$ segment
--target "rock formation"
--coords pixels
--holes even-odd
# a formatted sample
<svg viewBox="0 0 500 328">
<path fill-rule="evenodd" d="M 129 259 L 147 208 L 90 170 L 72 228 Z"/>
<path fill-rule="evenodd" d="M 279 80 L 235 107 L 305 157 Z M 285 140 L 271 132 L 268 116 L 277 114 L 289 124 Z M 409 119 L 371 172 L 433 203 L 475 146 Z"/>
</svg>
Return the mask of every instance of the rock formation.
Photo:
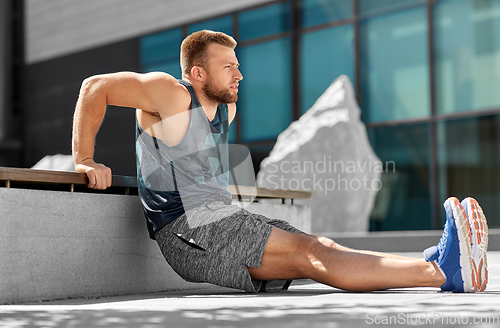
<svg viewBox="0 0 500 328">
<path fill-rule="evenodd" d="M 32 169 L 48 170 L 61 171 L 70 171 L 75 172 L 72 155 L 67 155 L 57 154 L 55 155 L 48 155 L 44 157 L 33 166 Z"/>
<path fill-rule="evenodd" d="M 309 190 L 313 195 L 309 202 L 312 212 L 312 232 L 340 232 L 367 231 L 369 227 L 369 219 L 377 192 L 383 186 L 380 177 L 384 167 L 374 152 L 369 142 L 365 125 L 360 120 L 360 110 L 355 99 L 352 84 L 347 76 L 343 75 L 337 78 L 309 110 L 280 134 L 274 147 L 269 156 L 262 161 L 257 180 L 257 186 L 276 189 Z"/>
</svg>

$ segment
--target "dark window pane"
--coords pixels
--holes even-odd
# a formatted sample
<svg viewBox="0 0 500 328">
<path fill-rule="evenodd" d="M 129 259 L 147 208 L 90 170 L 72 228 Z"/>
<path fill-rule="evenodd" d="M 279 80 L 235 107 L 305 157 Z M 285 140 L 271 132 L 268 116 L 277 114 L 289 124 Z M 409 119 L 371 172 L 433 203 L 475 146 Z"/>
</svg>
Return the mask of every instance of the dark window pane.
<svg viewBox="0 0 500 328">
<path fill-rule="evenodd" d="M 478 200 L 487 217 L 490 228 L 500 228 L 500 115 L 488 116 L 438 122 L 438 149 L 440 198 L 443 202 L 449 196 L 454 196 L 460 199 L 470 196 Z M 444 213 L 440 218 L 444 224 Z"/>
<path fill-rule="evenodd" d="M 306 112 L 338 76 L 344 74 L 348 76 L 354 86 L 354 66 L 353 43 L 353 29 L 352 25 L 347 25 L 305 34 L 302 37 L 301 57 L 302 65 L 301 79 L 302 105 L 302 113 Z"/>
<path fill-rule="evenodd" d="M 291 68 L 290 39 L 288 38 L 238 49 L 238 55 L 243 79 L 240 84 L 239 100 L 237 104 L 238 111 L 241 116 L 242 138 L 243 142 L 273 139 L 291 123 Z"/>
<path fill-rule="evenodd" d="M 243 12 L 238 14 L 239 36 L 240 41 L 243 41 L 288 31 L 291 27 L 290 10 L 290 3 L 283 3 Z"/>
<path fill-rule="evenodd" d="M 434 8 L 435 51 L 436 73 L 436 101 L 438 113 L 447 113 L 479 109 L 496 108 L 500 106 L 500 43 L 500 1 L 483 1 L 456 0 L 452 1 L 439 1 Z"/>
<path fill-rule="evenodd" d="M 346 0 L 301 0 L 301 13 L 302 27 L 307 27 L 330 22 L 344 19 L 352 17 L 352 1 Z"/>
<path fill-rule="evenodd" d="M 232 16 L 225 16 L 223 17 L 190 25 L 188 30 L 190 34 L 194 32 L 206 29 L 225 33 L 232 36 L 233 35 L 232 22 Z"/>
<path fill-rule="evenodd" d="M 274 146 L 274 144 L 270 145 L 257 147 L 253 147 L 249 149 L 251 154 L 252 160 L 253 165 L 255 174 L 257 175 L 260 169 L 260 164 L 264 159 L 268 157 L 270 153 Z"/>
<path fill-rule="evenodd" d="M 171 61 L 166 60 L 160 63 L 151 64 L 147 65 L 144 65 L 142 70 L 144 73 L 149 72 L 156 72 L 158 71 L 167 73 L 178 79 L 182 79 L 180 66 L 179 61 L 179 59 L 175 60 L 169 60 Z"/>
<path fill-rule="evenodd" d="M 180 58 L 180 45 L 182 41 L 181 29 L 179 27 L 178 29 L 170 30 L 146 36 L 140 39 L 140 56 L 142 71 L 144 72 L 157 71 L 164 71 L 180 79 L 180 66 L 179 62 Z"/>
<path fill-rule="evenodd" d="M 363 20 L 360 24 L 360 41 L 362 100 L 360 106 L 362 110 L 362 117 L 365 122 L 372 122 L 425 116 L 430 114 L 429 97 L 429 78 L 427 44 L 427 34 L 426 11 L 424 7 Z"/>
<path fill-rule="evenodd" d="M 370 140 L 375 152 L 383 163 L 384 171 L 381 178 L 382 182 L 382 189 L 378 192 L 370 220 L 370 230 L 374 231 L 383 230 L 419 230 L 432 229 L 431 203 L 429 183 L 429 155 L 428 124 L 419 124 L 406 126 L 373 128 L 368 130 Z"/>
</svg>

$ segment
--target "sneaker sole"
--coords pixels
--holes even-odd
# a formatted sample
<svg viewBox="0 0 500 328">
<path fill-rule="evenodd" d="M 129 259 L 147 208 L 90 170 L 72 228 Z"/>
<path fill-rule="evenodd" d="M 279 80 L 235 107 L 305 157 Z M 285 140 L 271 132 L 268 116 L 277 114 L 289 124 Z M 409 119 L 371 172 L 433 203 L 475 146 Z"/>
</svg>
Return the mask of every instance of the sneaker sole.
<svg viewBox="0 0 500 328">
<path fill-rule="evenodd" d="M 460 264 L 463 283 L 463 291 L 467 293 L 474 292 L 473 282 L 472 278 L 473 272 L 473 263 L 471 255 L 471 238 L 470 240 L 471 232 L 470 227 L 466 212 L 458 199 L 450 196 L 444 204 L 446 209 L 447 202 L 452 211 L 459 241 L 460 255 Z"/>
<path fill-rule="evenodd" d="M 470 238 L 471 240 L 472 268 L 471 279 L 474 292 L 485 291 L 488 281 L 487 257 L 488 235 L 488 227 L 485 215 L 478 203 L 475 199 L 468 197 L 461 202 L 466 212 L 469 222 L 471 234 Z"/>
</svg>

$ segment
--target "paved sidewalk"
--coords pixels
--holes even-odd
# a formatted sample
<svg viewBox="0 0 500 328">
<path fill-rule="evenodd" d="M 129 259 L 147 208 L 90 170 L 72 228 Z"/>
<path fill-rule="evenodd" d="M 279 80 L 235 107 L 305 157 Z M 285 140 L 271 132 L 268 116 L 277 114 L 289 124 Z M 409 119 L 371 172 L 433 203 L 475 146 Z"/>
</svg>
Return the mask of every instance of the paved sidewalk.
<svg viewBox="0 0 500 328">
<path fill-rule="evenodd" d="M 489 252 L 489 283 L 486 292 L 475 294 L 462 294 L 442 293 L 434 288 L 396 289 L 387 291 L 366 293 L 352 293 L 325 286 L 308 280 L 295 281 L 287 292 L 253 294 L 222 288 L 209 286 L 205 289 L 193 291 L 171 292 L 97 299 L 84 299 L 66 300 L 29 304 L 0 306 L 0 327 L 195 327 L 305 327 L 312 328 L 383 326 L 437 326 L 500 327 L 500 252 Z M 420 254 L 408 253 L 406 255 L 420 257 Z"/>
</svg>

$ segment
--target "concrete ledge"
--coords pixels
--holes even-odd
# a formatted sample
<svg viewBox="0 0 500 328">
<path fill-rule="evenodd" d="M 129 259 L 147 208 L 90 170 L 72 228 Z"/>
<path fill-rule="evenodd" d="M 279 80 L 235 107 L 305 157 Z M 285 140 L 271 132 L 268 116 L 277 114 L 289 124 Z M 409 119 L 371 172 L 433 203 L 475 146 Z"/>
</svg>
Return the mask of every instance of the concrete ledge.
<svg viewBox="0 0 500 328">
<path fill-rule="evenodd" d="M 9 188 L 0 188 L 0 304 L 87 297 L 97 297 L 214 287 L 207 284 L 195 284 L 186 282 L 175 273 L 164 259 L 155 241 L 149 238 L 140 200 L 136 195 L 120 195 Z M 253 212 L 289 221 L 305 231 L 310 231 L 311 219 L 309 207 L 284 204 L 265 204 L 253 203 L 246 208 Z"/>
<path fill-rule="evenodd" d="M 93 297 L 200 288 L 207 288 L 207 284 L 194 284 L 185 282 L 171 269 L 163 257 L 156 243 L 148 237 L 141 205 L 137 196 L 126 196 L 0 188 L 0 304 L 82 297 Z"/>
<path fill-rule="evenodd" d="M 358 249 L 371 250 L 385 252 L 421 252 L 428 247 L 435 245 L 439 242 L 442 234 L 442 230 L 430 231 L 405 231 L 383 232 L 370 232 L 348 233 L 321 233 L 321 235 L 331 238 L 338 243 L 351 248 Z M 488 251 L 500 251 L 500 229 L 489 229 L 489 238 Z"/>
</svg>

